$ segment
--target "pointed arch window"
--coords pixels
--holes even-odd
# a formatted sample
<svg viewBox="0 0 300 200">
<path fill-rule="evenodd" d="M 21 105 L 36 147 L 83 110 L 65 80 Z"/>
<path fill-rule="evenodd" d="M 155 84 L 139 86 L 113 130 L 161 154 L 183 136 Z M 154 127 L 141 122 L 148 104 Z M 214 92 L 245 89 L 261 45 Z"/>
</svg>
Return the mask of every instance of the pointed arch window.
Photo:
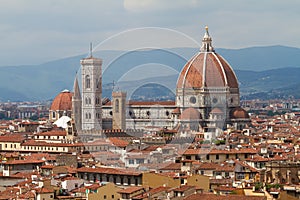
<svg viewBox="0 0 300 200">
<path fill-rule="evenodd" d="M 85 99 L 85 103 L 86 105 L 90 105 L 91 103 L 91 98 L 87 97 Z"/>
<path fill-rule="evenodd" d="M 85 77 L 86 88 L 90 88 L 90 77 L 91 76 L 87 75 Z"/>
</svg>

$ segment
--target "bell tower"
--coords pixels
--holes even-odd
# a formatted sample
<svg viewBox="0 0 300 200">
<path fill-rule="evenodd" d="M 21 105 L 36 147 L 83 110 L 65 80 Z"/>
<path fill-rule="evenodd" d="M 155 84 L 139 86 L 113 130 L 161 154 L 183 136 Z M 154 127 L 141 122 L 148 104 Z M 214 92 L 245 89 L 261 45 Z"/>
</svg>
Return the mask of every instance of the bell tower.
<svg viewBox="0 0 300 200">
<path fill-rule="evenodd" d="M 102 131 L 102 100 L 101 102 L 102 96 L 102 60 L 98 58 L 94 58 L 92 55 L 92 48 L 91 46 L 90 55 L 88 58 L 85 58 L 80 61 L 81 64 L 82 76 L 82 130 L 87 130 Z"/>
<path fill-rule="evenodd" d="M 126 130 L 126 93 L 124 92 L 114 92 L 112 93 L 113 101 L 113 105 L 112 103 L 113 109 L 113 122 L 112 120 L 113 129 L 117 129 Z"/>
</svg>

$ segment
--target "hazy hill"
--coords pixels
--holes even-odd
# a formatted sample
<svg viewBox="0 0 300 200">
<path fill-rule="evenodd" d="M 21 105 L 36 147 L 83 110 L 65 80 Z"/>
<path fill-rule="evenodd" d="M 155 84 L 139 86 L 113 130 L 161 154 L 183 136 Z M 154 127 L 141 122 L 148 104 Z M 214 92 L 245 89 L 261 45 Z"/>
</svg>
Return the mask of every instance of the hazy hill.
<svg viewBox="0 0 300 200">
<path fill-rule="evenodd" d="M 268 47 L 254 47 L 242 49 L 217 49 L 216 52 L 222 55 L 231 65 L 235 70 L 241 84 L 241 93 L 249 97 L 257 93 L 264 95 L 271 92 L 280 93 L 284 87 L 283 93 L 290 93 L 281 95 L 289 95 L 294 93 L 294 91 L 299 91 L 300 83 L 298 79 L 300 72 L 300 49 L 296 48 L 280 46 L 270 46 Z M 138 89 L 138 80 L 142 80 L 143 84 L 152 82 L 156 83 L 159 78 L 159 83 L 174 91 L 176 85 L 177 75 L 188 59 L 198 51 L 198 49 L 188 48 L 176 48 L 178 49 L 156 50 L 149 50 L 129 52 L 115 51 L 103 51 L 94 53 L 94 55 L 103 59 L 103 74 L 104 92 L 106 96 L 110 94 L 113 81 L 118 82 L 126 83 L 128 87 L 135 87 L 134 90 Z M 54 98 L 58 93 L 64 89 L 72 90 L 73 82 L 76 72 L 80 70 L 80 59 L 86 55 L 79 55 L 37 65 L 27 66 L 6 66 L 0 67 L 0 101 L 6 101 L 45 100 Z M 126 89 L 125 85 L 122 89 Z"/>
</svg>

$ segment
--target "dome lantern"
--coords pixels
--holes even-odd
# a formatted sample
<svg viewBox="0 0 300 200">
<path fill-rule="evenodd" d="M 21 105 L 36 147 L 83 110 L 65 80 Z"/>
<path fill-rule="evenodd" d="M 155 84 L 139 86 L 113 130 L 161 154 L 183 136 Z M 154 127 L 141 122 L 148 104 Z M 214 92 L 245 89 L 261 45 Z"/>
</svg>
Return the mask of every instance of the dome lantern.
<svg viewBox="0 0 300 200">
<path fill-rule="evenodd" d="M 208 26 L 206 26 L 205 29 L 206 31 L 202 40 L 202 45 L 200 49 L 201 52 L 214 52 L 214 49 L 212 45 L 212 39 L 209 34 L 208 30 Z"/>
</svg>

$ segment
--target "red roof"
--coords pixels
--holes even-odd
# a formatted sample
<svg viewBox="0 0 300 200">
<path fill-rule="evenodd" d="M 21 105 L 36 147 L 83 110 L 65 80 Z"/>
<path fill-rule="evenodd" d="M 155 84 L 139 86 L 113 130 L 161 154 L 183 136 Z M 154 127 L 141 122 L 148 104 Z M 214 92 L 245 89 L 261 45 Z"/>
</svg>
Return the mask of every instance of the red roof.
<svg viewBox="0 0 300 200">
<path fill-rule="evenodd" d="M 56 96 L 51 105 L 50 110 L 71 110 L 72 108 L 72 95 L 73 95 L 70 91 L 64 90 Z"/>
<path fill-rule="evenodd" d="M 202 119 L 201 116 L 200 112 L 197 109 L 193 108 L 189 108 L 185 109 L 182 113 L 180 117 L 180 119 L 185 120 L 198 120 Z"/>
<path fill-rule="evenodd" d="M 41 136 L 66 136 L 67 134 L 67 132 L 63 130 L 51 130 L 53 131 L 41 132 L 36 134 L 36 135 Z"/>
<path fill-rule="evenodd" d="M 252 196 L 234 195 L 229 195 L 223 196 L 225 195 L 208 194 L 202 194 L 198 193 L 200 194 L 193 194 L 183 199 L 186 200 L 222 200 L 226 199 L 235 200 L 265 200 L 268 198 L 264 196 L 261 197 L 259 196 Z"/>
<path fill-rule="evenodd" d="M 24 136 L 17 134 L 12 134 L 8 135 L 0 136 L 0 142 L 11 142 L 20 143 L 24 140 Z"/>
<path fill-rule="evenodd" d="M 255 154 L 257 153 L 257 150 L 250 148 L 245 148 L 243 149 L 235 149 L 225 150 L 211 149 L 213 150 L 207 149 L 188 149 L 182 154 L 185 155 L 190 155 L 207 154 L 240 154 L 244 153 Z"/>
<path fill-rule="evenodd" d="M 136 186 L 133 186 L 129 187 L 125 189 L 118 191 L 118 193 L 132 194 L 133 193 L 141 190 L 145 190 L 144 189 L 143 187 Z"/>
<path fill-rule="evenodd" d="M 177 84 L 177 88 L 191 88 L 214 87 L 225 87 L 227 86 L 231 88 L 238 88 L 238 82 L 233 70 L 227 62 L 221 56 L 214 52 L 200 52 L 191 58 L 191 59 L 184 67 L 179 76 Z"/>
<path fill-rule="evenodd" d="M 31 159 L 33 160 L 15 160 L 7 161 L 4 163 L 3 164 L 15 165 L 28 164 L 36 164 L 43 163 L 46 161 L 40 160 L 35 160 Z"/>
<path fill-rule="evenodd" d="M 128 141 L 122 140 L 116 137 L 113 137 L 109 138 L 110 142 L 114 145 L 122 148 L 126 147 L 129 143 Z"/>
</svg>

